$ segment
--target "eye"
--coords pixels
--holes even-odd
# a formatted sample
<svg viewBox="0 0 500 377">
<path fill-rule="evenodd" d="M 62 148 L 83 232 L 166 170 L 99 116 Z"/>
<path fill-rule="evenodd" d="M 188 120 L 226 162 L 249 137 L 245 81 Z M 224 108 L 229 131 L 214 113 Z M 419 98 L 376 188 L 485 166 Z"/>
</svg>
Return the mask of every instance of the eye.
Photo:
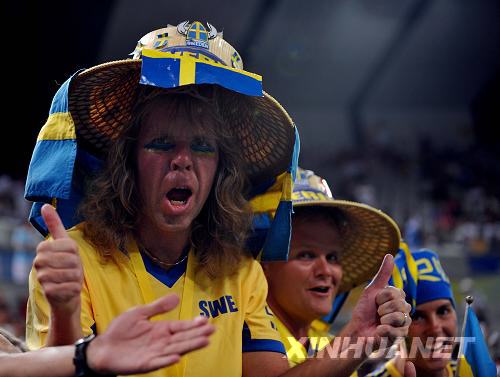
<svg viewBox="0 0 500 377">
<path fill-rule="evenodd" d="M 144 146 L 145 149 L 156 150 L 164 151 L 168 151 L 174 148 L 175 144 L 167 137 L 160 137 L 154 139 L 145 145 Z"/>
<path fill-rule="evenodd" d="M 442 306 L 438 308 L 437 313 L 439 315 L 443 316 L 447 315 L 451 313 L 451 309 L 447 304 L 446 306 Z"/>
<path fill-rule="evenodd" d="M 298 253 L 296 257 L 294 258 L 296 259 L 304 261 L 308 261 L 312 260 L 317 257 L 316 256 L 314 253 L 307 251 L 303 251 L 299 253 Z"/>
<path fill-rule="evenodd" d="M 329 263 L 334 264 L 339 263 L 339 259 L 340 259 L 338 254 L 336 253 L 331 253 L 327 255 L 326 258 Z"/>
<path fill-rule="evenodd" d="M 207 153 L 215 153 L 216 149 L 215 143 L 209 141 L 203 138 L 195 138 L 191 144 L 191 149 L 196 152 Z"/>
<path fill-rule="evenodd" d="M 412 321 L 415 322 L 424 320 L 424 316 L 421 312 L 417 311 L 415 311 L 413 315 L 411 317 Z"/>
</svg>

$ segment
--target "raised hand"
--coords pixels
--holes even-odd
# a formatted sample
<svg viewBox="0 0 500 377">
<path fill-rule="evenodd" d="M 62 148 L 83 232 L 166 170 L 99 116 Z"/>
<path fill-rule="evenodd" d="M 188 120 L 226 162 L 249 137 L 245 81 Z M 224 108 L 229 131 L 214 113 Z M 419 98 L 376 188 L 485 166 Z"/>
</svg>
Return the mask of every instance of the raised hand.
<svg viewBox="0 0 500 377">
<path fill-rule="evenodd" d="M 87 352 L 87 358 L 89 366 L 92 370 L 101 373 L 127 374 L 144 373 L 176 363 L 180 360 L 181 355 L 206 346 L 209 342 L 209 337 L 215 330 L 206 317 L 197 317 L 192 320 L 164 321 L 150 321 L 151 317 L 171 310 L 179 304 L 179 298 L 175 295 L 170 295 L 159 299 L 152 303 L 131 309 L 114 319 L 106 331 L 90 343 Z"/>
<path fill-rule="evenodd" d="M 83 270 L 76 242 L 69 237 L 55 209 L 51 205 L 45 204 L 41 210 L 42 216 L 52 237 L 39 243 L 36 250 L 37 254 L 34 260 L 34 266 L 38 280 L 50 306 L 50 316 L 48 336 L 46 346 L 53 346 L 71 344 L 79 338 L 82 332 L 80 323 L 81 301 L 80 295 L 83 281 Z"/>
<path fill-rule="evenodd" d="M 76 242 L 69 237 L 55 209 L 50 205 L 46 204 L 41 208 L 41 213 L 44 220 L 53 239 L 41 241 L 36 250 L 37 254 L 34 260 L 34 266 L 36 270 L 37 276 L 53 312 L 55 311 L 69 313 L 80 310 L 80 295 L 83 279 L 83 273 L 82 264 L 80 259 Z"/>
<path fill-rule="evenodd" d="M 370 284 L 364 290 L 353 311 L 351 320 L 343 331 L 344 335 L 349 335 L 357 337 L 374 337 L 375 341 L 375 346 L 380 346 L 383 338 L 387 339 L 387 343 L 382 345 L 390 346 L 398 337 L 406 336 L 411 320 L 409 315 L 411 307 L 405 300 L 405 295 L 404 291 L 387 285 L 393 271 L 394 263 L 392 255 L 386 255 L 378 272 Z"/>
</svg>

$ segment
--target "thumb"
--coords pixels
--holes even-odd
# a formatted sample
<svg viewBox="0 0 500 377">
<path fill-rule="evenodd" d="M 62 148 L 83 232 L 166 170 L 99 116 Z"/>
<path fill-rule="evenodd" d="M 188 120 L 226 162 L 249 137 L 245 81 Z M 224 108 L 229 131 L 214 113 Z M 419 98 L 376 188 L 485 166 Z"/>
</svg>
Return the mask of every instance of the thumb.
<svg viewBox="0 0 500 377">
<path fill-rule="evenodd" d="M 175 308 L 179 303 L 179 298 L 176 294 L 172 294 L 163 297 L 149 304 L 140 306 L 135 310 L 138 310 L 140 314 L 148 318 L 150 318 L 156 315 L 165 313 Z"/>
<path fill-rule="evenodd" d="M 392 274 L 394 266 L 394 257 L 390 254 L 386 254 L 382 263 L 377 273 L 367 288 L 369 287 L 374 288 L 378 288 L 382 289 L 386 286 Z"/>
<path fill-rule="evenodd" d="M 404 377 L 416 377 L 416 371 L 415 367 L 413 363 L 409 361 L 408 360 L 405 364 L 404 369 Z"/>
<path fill-rule="evenodd" d="M 61 220 L 58 214 L 53 206 L 49 204 L 42 205 L 41 212 L 42 216 L 47 226 L 50 233 L 54 239 L 60 239 L 69 237 Z"/>
</svg>

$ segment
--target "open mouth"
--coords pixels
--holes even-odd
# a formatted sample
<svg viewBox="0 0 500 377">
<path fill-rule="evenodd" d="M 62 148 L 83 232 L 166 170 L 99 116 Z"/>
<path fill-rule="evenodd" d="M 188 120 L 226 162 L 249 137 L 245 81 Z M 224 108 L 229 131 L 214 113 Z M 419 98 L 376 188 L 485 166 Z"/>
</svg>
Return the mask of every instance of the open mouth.
<svg viewBox="0 0 500 377">
<path fill-rule="evenodd" d="M 168 199 L 173 206 L 185 206 L 192 194 L 192 192 L 190 189 L 183 187 L 178 187 L 170 190 L 166 195 Z"/>
<path fill-rule="evenodd" d="M 448 354 L 452 352 L 452 348 L 454 344 L 454 338 L 452 337 L 450 338 L 438 339 L 433 342 L 426 342 L 425 347 L 422 351 L 427 354 Z"/>
<path fill-rule="evenodd" d="M 330 288 L 329 286 L 316 286 L 318 287 L 314 287 L 308 290 L 310 290 L 311 291 L 325 294 L 329 292 Z"/>
</svg>

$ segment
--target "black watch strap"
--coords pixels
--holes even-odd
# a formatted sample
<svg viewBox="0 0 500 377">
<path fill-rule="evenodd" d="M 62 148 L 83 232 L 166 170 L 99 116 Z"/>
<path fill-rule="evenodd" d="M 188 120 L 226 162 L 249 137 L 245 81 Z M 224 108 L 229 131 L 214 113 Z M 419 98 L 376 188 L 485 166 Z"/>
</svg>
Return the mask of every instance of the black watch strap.
<svg viewBox="0 0 500 377">
<path fill-rule="evenodd" d="M 75 377 L 114 377 L 114 375 L 105 375 L 97 373 L 91 369 L 89 367 L 87 363 L 86 350 L 91 341 L 95 338 L 95 334 L 92 334 L 83 338 L 82 338 L 75 342 L 75 352 L 74 356 L 73 361 L 75 368 Z"/>
</svg>

